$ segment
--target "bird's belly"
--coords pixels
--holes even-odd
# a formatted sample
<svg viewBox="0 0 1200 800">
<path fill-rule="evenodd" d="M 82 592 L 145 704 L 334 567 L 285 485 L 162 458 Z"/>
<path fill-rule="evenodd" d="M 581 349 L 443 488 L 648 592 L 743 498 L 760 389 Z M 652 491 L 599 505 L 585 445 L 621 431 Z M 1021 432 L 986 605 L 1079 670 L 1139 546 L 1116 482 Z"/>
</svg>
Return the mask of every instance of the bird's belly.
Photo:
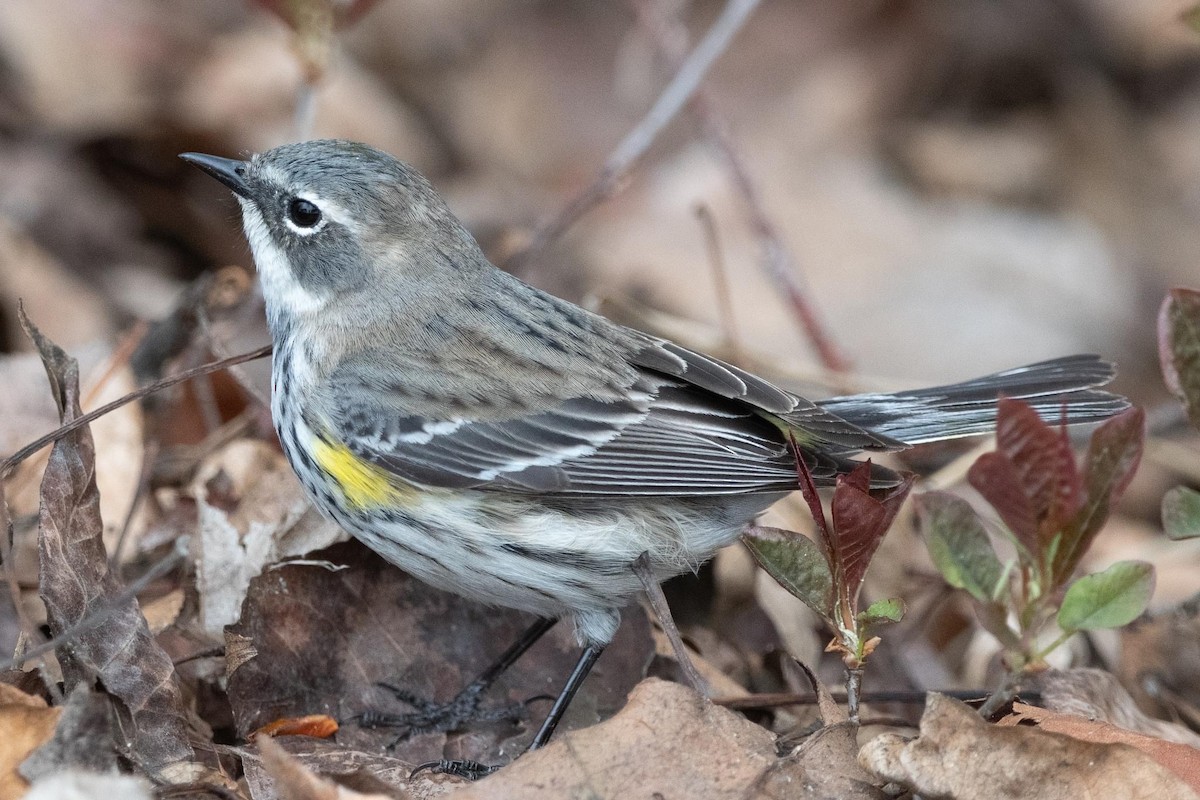
<svg viewBox="0 0 1200 800">
<path fill-rule="evenodd" d="M 717 498 L 621 498 L 587 499 L 562 496 L 546 498 L 478 490 L 451 490 L 414 486 L 351 454 L 345 447 L 317 436 L 302 420 L 293 420 L 292 428 L 278 427 L 283 449 L 311 499 L 326 514 L 384 558 L 430 585 L 488 604 L 505 606 L 547 616 L 574 615 L 577 625 L 588 615 L 611 615 L 642 589 L 631 563 L 645 551 L 659 580 L 696 568 L 723 546 L 735 540 L 742 526 L 771 501 L 770 496 Z"/>
</svg>

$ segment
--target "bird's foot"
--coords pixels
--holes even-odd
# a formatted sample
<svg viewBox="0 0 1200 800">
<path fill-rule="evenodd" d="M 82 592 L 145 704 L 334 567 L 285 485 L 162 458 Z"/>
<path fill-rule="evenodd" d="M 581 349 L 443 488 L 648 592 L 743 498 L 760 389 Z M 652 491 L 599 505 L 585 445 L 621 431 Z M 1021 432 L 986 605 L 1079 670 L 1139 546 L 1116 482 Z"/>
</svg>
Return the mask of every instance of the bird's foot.
<svg viewBox="0 0 1200 800">
<path fill-rule="evenodd" d="M 410 779 L 421 771 L 428 770 L 435 774 L 448 774 L 474 781 L 492 774 L 501 768 L 497 765 L 487 765 L 471 760 L 461 759 L 463 760 L 443 760 L 427 762 L 417 766 L 409 775 Z"/>
<path fill-rule="evenodd" d="M 412 707 L 414 711 L 406 713 L 396 713 L 372 709 L 366 711 L 357 718 L 362 727 L 375 729 L 383 728 L 402 729 L 391 747 L 413 736 L 436 732 L 450 732 L 464 729 L 471 723 L 504 721 L 516 723 L 529 718 L 527 703 L 516 703 L 488 708 L 480 706 L 481 698 L 487 687 L 474 683 L 464 688 L 454 699 L 444 703 L 429 700 L 400 687 L 388 684 L 379 684 L 400 701 Z"/>
</svg>

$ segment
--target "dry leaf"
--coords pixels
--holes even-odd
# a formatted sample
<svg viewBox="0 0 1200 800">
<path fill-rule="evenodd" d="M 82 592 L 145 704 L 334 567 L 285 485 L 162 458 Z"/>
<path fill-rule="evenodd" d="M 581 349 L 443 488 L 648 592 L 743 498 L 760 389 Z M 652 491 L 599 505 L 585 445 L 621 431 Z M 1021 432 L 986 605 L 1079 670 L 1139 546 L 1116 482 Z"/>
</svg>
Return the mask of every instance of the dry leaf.
<svg viewBox="0 0 1200 800">
<path fill-rule="evenodd" d="M 263 769 L 274 780 L 274 789 L 278 796 L 287 800 L 394 800 L 390 794 L 378 793 L 361 793 L 319 776 L 287 752 L 269 737 L 263 736 L 256 739 L 262 758 Z"/>
<path fill-rule="evenodd" d="M 98 773 L 79 770 L 71 770 L 50 776 L 36 782 L 21 800 L 109 800 L 114 797 L 123 800 L 154 800 L 156 796 L 150 783 L 142 777 L 107 773 Z"/>
<path fill-rule="evenodd" d="M 185 596 L 182 589 L 174 589 L 166 594 L 149 602 L 142 604 L 141 608 L 150 630 L 153 635 L 157 635 L 176 622 L 183 607 Z"/>
<path fill-rule="evenodd" d="M 413 710 L 377 685 L 383 681 L 436 701 L 449 701 L 528 627 L 533 618 L 511 610 L 488 608 L 427 586 L 390 565 L 355 541 L 313 555 L 344 568 L 333 571 L 311 563 L 279 566 L 252 580 L 241 621 L 226 630 L 240 645 L 226 656 L 239 662 L 228 673 L 228 695 L 238 734 L 243 736 L 276 718 L 323 713 L 344 721 L 337 738 L 343 745 L 368 751 L 392 745 L 399 732 L 393 729 L 366 730 L 349 719 L 369 709 L 401 713 Z M 653 653 L 648 620 L 640 608 L 627 609 L 623 625 L 570 706 L 560 731 L 591 724 L 614 714 L 643 674 Z M 550 704 L 539 701 L 529 706 L 530 723 L 480 722 L 461 734 L 429 733 L 398 743 L 391 753 L 414 764 L 441 758 L 464 758 L 501 764 L 526 745 Z M 569 625 L 558 625 L 508 670 L 482 699 L 486 709 L 521 704 L 537 696 L 556 695 L 580 653 Z"/>
<path fill-rule="evenodd" d="M 265 443 L 241 438 L 217 452 L 200 467 L 193 488 L 199 515 L 199 535 L 194 538 L 193 547 L 201 609 L 201 624 L 210 634 L 219 635 L 223 627 L 238 621 L 249 583 L 268 564 L 325 547 L 349 537 L 340 527 L 322 517 L 311 505 L 287 461 L 278 450 Z"/>
<path fill-rule="evenodd" d="M 339 726 L 337 721 L 328 715 L 309 715 L 302 717 L 291 717 L 274 720 L 259 728 L 255 733 L 271 737 L 288 736 L 305 736 L 315 738 L 331 738 L 338 730 Z"/>
<path fill-rule="evenodd" d="M 43 479 L 39 516 L 40 594 L 45 604 L 50 631 L 55 636 L 95 614 L 104 614 L 102 621 L 77 633 L 68 647 L 60 647 L 57 652 L 67 687 L 91 686 L 98 680 L 117 701 L 130 756 L 151 771 L 194 757 L 187 735 L 180 695 L 171 660 L 153 639 L 135 600 L 115 603 L 122 586 L 108 569 L 95 475 L 94 444 L 87 426 L 57 441 L 51 452 Z M 40 350 L 64 422 L 79 416 L 78 364 L 24 321 Z"/>
<path fill-rule="evenodd" d="M 417 783 L 431 791 L 410 792 L 409 774 L 413 766 L 387 755 L 353 750 L 327 741 L 302 737 L 288 737 L 282 738 L 256 737 L 253 744 L 239 749 L 251 796 L 257 800 L 274 800 L 278 798 L 325 798 L 322 794 L 305 794 L 306 791 L 330 791 L 331 787 L 348 795 L 328 794 L 327 796 L 344 798 L 364 796 L 398 798 L 431 797 L 444 793 L 451 779 L 428 780 L 428 776 Z M 443 791 L 435 790 L 441 784 Z"/>
<path fill-rule="evenodd" d="M 813 800 L 883 800 L 887 797 L 876 784 L 876 780 L 857 760 L 859 746 L 857 741 L 858 727 L 847 722 L 839 722 L 825 727 L 812 734 L 787 757 L 774 766 L 759 783 L 759 797 L 784 799 L 796 796 L 797 787 L 803 787 L 804 797 Z"/>
<path fill-rule="evenodd" d="M 1123 743 L 1136 748 L 1189 784 L 1195 791 L 1200 791 L 1200 751 L 1195 747 L 1132 731 L 1112 723 L 1088 719 L 1073 712 L 1061 713 L 1016 702 L 1011 715 L 1000 720 L 997 724 L 1014 726 L 1036 724 L 1040 730 L 1064 734 L 1083 741 L 1101 743 Z"/>
<path fill-rule="evenodd" d="M 790 795 L 753 792 L 777 762 L 773 735 L 737 714 L 710 703 L 684 686 L 648 678 L 631 693 L 627 706 L 614 718 L 604 723 L 556 737 L 548 746 L 523 756 L 494 775 L 454 793 L 455 800 L 557 800 L 564 797 L 586 797 L 595 800 L 618 800 L 631 797 L 698 798 L 717 800 L 752 797 L 786 797 Z"/>
<path fill-rule="evenodd" d="M 1032 677 L 1028 688 L 1040 691 L 1042 707 L 1051 712 L 1082 717 L 1095 722 L 1106 722 L 1123 729 L 1200 749 L 1200 735 L 1180 725 L 1145 715 L 1113 674 L 1103 670 L 1087 668 L 1065 670 L 1047 670 Z"/>
<path fill-rule="evenodd" d="M 37 748 L 51 738 L 63 708 L 48 708 L 42 698 L 29 695 L 5 684 L 0 684 L 0 730 L 5 732 L 0 738 L 0 798 L 18 798 L 29 786 L 28 781 L 18 773 L 18 766 Z"/>
<path fill-rule="evenodd" d="M 959 800 L 1055 800 L 1078 797 L 1119 797 L 1128 800 L 1194 800 L 1198 796 L 1181 780 L 1137 750 L 1124 744 L 1099 744 L 1027 727 L 1000 727 L 986 723 L 964 703 L 931 692 L 920 725 L 920 736 L 912 741 L 896 734 L 883 734 L 868 742 L 858 754 L 861 764 L 887 781 L 899 783 L 926 797 Z"/>
</svg>

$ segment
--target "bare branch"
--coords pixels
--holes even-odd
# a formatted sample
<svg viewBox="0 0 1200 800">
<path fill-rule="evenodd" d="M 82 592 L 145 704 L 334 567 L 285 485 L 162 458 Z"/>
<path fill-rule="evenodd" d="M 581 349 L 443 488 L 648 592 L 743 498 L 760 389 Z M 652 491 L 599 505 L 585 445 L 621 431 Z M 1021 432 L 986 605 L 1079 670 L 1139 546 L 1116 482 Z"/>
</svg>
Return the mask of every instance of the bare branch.
<svg viewBox="0 0 1200 800">
<path fill-rule="evenodd" d="M 270 354 L 271 346 L 267 345 L 249 352 L 205 364 L 154 382 L 85 414 L 35 440 L 0 462 L 0 479 L 7 478 L 15 467 L 34 453 L 55 442 L 73 431 L 118 408 L 152 394 L 196 377 L 209 374 L 226 369 L 231 366 L 264 357 Z"/>
<path fill-rule="evenodd" d="M 689 100 L 715 61 L 728 47 L 760 0 L 729 0 L 720 16 L 694 50 L 686 58 L 680 57 L 677 72 L 648 113 L 615 148 L 592 183 L 579 193 L 555 216 L 539 225 L 526 246 L 507 260 L 506 266 L 512 268 L 527 262 L 595 205 L 613 195 L 621 180 Z"/>
<path fill-rule="evenodd" d="M 705 139 L 726 165 L 735 187 L 742 196 L 747 208 L 750 223 L 759 239 L 763 250 L 763 265 L 769 277 L 782 295 L 825 367 L 836 372 L 847 371 L 849 364 L 829 335 L 799 280 L 800 269 L 783 243 L 782 237 L 766 212 L 758 191 L 724 121 L 716 110 L 710 95 L 703 87 L 697 87 L 690 100 L 689 109 L 699 122 Z M 674 10 L 652 0 L 631 0 L 643 26 L 650 32 L 669 67 L 673 67 L 683 59 L 687 40 L 686 29 L 674 14 Z"/>
</svg>

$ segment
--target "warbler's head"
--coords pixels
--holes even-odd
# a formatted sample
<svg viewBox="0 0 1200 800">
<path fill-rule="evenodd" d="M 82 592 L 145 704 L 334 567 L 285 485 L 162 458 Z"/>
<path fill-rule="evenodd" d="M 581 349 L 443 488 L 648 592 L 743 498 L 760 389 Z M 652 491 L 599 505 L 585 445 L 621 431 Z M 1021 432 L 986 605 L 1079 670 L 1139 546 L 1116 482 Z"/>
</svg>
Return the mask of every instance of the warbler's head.
<svg viewBox="0 0 1200 800">
<path fill-rule="evenodd" d="M 478 268 L 479 249 L 426 179 L 410 166 L 381 151 L 359 143 L 341 140 L 320 140 L 280 146 L 242 161 L 195 153 L 180 156 L 231 188 L 241 203 L 245 230 L 259 271 L 268 308 L 288 313 L 319 311 L 332 299 L 366 291 L 392 290 L 395 277 L 406 278 L 405 285 L 415 289 L 441 276 Z"/>
</svg>

